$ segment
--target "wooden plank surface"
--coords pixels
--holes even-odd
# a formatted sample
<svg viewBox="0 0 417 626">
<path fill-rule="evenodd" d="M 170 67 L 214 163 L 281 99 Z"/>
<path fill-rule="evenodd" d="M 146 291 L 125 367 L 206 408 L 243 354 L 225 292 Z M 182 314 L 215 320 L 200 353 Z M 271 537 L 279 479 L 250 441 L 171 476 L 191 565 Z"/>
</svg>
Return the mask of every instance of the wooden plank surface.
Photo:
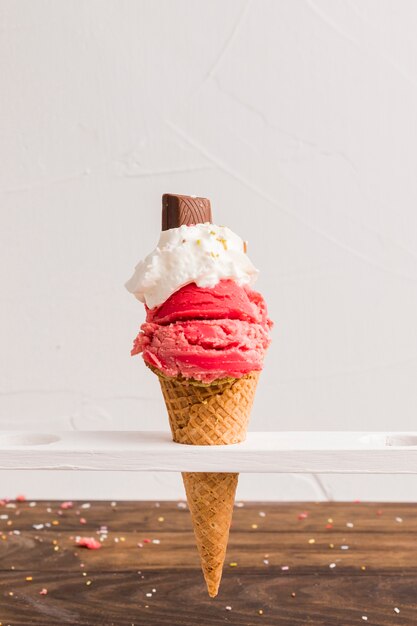
<svg viewBox="0 0 417 626">
<path fill-rule="evenodd" d="M 249 432 L 245 442 L 226 446 L 191 446 L 173 443 L 169 432 L 129 431 L 70 431 L 57 433 L 6 432 L 0 433 L 0 469 L 40 469 L 113 471 L 202 471 L 304 473 L 387 473 L 412 474 L 417 473 L 417 433 L 357 432 Z"/>
<path fill-rule="evenodd" d="M 324 503 L 278 504 L 264 503 L 236 506 L 223 580 L 219 596 L 213 601 L 207 596 L 198 563 L 188 511 L 183 503 L 142 503 L 78 502 L 64 511 L 58 502 L 0 502 L 0 623 L 4 626 L 52 626 L 60 624 L 103 626 L 207 626 L 225 624 L 251 626 L 257 624 L 286 626 L 310 624 L 318 626 L 347 626 L 364 623 L 383 626 L 417 624 L 417 561 L 416 557 L 417 505 L 403 504 Z M 102 549 L 88 550 L 75 546 L 75 538 L 79 535 L 102 539 Z M 47 595 L 40 595 L 41 589 L 47 589 Z"/>
</svg>

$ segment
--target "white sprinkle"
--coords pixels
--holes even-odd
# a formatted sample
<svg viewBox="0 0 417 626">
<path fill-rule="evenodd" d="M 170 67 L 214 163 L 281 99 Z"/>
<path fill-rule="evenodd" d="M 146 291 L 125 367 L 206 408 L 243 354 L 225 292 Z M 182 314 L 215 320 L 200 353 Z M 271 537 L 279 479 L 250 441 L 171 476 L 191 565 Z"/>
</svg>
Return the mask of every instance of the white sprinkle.
<svg viewBox="0 0 417 626">
<path fill-rule="evenodd" d="M 92 506 L 91 505 L 90 503 L 85 503 L 81 505 L 81 508 L 84 509 L 88 509 Z"/>
<path fill-rule="evenodd" d="M 153 539 L 152 542 L 154 544 L 159 544 L 161 543 L 159 539 Z"/>
<path fill-rule="evenodd" d="M 395 607 L 394 610 L 395 613 L 398 614 L 400 613 L 400 609 L 397 607 Z"/>
<path fill-rule="evenodd" d="M 34 524 L 33 527 L 36 530 L 40 530 L 44 528 L 44 524 Z"/>
<path fill-rule="evenodd" d="M 146 597 L 150 597 L 148 598 L 152 597 L 152 593 L 146 593 Z"/>
<path fill-rule="evenodd" d="M 281 569 L 283 571 L 287 571 L 289 570 L 289 566 L 282 566 Z"/>
<path fill-rule="evenodd" d="M 35 502 L 30 502 L 29 505 L 29 507 L 34 508 L 32 507 L 36 507 L 37 503 Z"/>
<path fill-rule="evenodd" d="M 259 516 L 263 518 L 266 517 L 266 513 L 262 511 L 260 511 L 259 514 Z"/>
<path fill-rule="evenodd" d="M 263 562 L 264 564 L 268 565 L 269 564 L 269 560 L 268 559 L 264 559 Z"/>
<path fill-rule="evenodd" d="M 395 520 L 396 522 L 401 523 L 403 522 L 403 518 L 399 517 L 396 517 Z"/>
<path fill-rule="evenodd" d="M 7 503 L 6 506 L 6 508 L 14 509 L 18 508 L 16 506 L 16 504 L 12 503 Z"/>
<path fill-rule="evenodd" d="M 362 619 L 363 621 L 367 621 L 368 619 L 368 617 L 364 615 L 363 614 Z"/>
<path fill-rule="evenodd" d="M 349 548 L 349 546 L 347 545 L 342 545 L 341 548 L 343 550 L 348 550 Z"/>
<path fill-rule="evenodd" d="M 49 507 L 45 510 L 49 513 L 52 513 L 52 508 Z"/>
<path fill-rule="evenodd" d="M 156 593 L 156 589 L 154 587 L 152 590 L 153 593 Z"/>
<path fill-rule="evenodd" d="M 186 503 L 184 502 L 178 502 L 177 504 L 177 508 L 182 509 L 186 509 L 187 507 Z"/>
<path fill-rule="evenodd" d="M 228 605 L 228 606 L 225 607 L 226 610 L 231 611 L 232 609 L 232 607 Z"/>
<path fill-rule="evenodd" d="M 117 503 L 113 501 L 112 500 L 111 505 L 112 507 L 116 507 Z"/>
<path fill-rule="evenodd" d="M 237 508 L 240 508 L 244 507 L 244 503 L 242 502 L 236 502 L 235 505 Z"/>
<path fill-rule="evenodd" d="M 4 515 L 0 515 L 0 519 L 2 520 L 6 520 L 10 517 L 6 514 L 2 514 Z"/>
<path fill-rule="evenodd" d="M 332 563 L 329 565 L 329 569 L 330 568 L 332 569 L 336 567 L 336 563 Z"/>
<path fill-rule="evenodd" d="M 15 535 L 19 535 L 22 533 L 18 530 L 13 530 L 13 534 Z"/>
<path fill-rule="evenodd" d="M 351 522 L 347 522 L 346 525 L 348 528 L 353 528 L 354 526 L 355 525 Z"/>
</svg>

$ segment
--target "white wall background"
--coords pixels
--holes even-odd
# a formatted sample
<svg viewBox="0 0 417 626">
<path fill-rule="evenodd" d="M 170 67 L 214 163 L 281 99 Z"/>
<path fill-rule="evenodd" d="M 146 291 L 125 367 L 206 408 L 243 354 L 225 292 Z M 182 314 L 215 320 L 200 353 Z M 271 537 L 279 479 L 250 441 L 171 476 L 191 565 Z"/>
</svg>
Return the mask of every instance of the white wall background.
<svg viewBox="0 0 417 626">
<path fill-rule="evenodd" d="M 216 218 L 249 239 L 251 258 L 262 271 L 258 286 L 266 296 L 276 328 L 253 413 L 252 429 L 416 430 L 417 396 L 417 3 L 413 0 L 102 0 L 3 0 L 0 5 L 0 109 L 0 305 L 0 428 L 4 430 L 94 429 L 162 429 L 168 426 L 156 378 L 128 353 L 144 312 L 123 287 L 137 260 L 153 247 L 159 235 L 161 193 L 170 192 L 210 196 Z M 30 497 L 178 498 L 183 494 L 179 476 L 36 474 L 4 472 L 0 474 L 0 496 L 24 492 Z M 240 498 L 313 499 L 329 498 L 416 499 L 417 479 L 402 477 L 269 477 L 241 476 Z"/>
</svg>

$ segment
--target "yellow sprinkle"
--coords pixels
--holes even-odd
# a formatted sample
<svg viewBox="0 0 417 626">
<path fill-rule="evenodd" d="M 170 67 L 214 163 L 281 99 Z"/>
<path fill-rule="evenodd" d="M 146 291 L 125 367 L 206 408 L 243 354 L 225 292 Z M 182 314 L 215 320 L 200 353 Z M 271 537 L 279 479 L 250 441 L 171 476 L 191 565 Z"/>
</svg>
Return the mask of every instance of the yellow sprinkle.
<svg viewBox="0 0 417 626">
<path fill-rule="evenodd" d="M 313 538 L 309 539 L 308 542 L 309 544 L 313 544 L 315 543 L 315 539 Z"/>
<path fill-rule="evenodd" d="M 3 534 L 1 537 L 2 540 L 6 540 L 7 538 L 7 536 Z"/>
<path fill-rule="evenodd" d="M 57 545 L 54 546 L 54 551 L 59 551 L 59 546 Z"/>
<path fill-rule="evenodd" d="M 257 529 L 258 527 L 258 525 L 256 524 L 252 524 L 251 527 L 253 529 Z"/>
<path fill-rule="evenodd" d="M 31 576 L 27 576 L 25 580 L 29 582 L 33 580 L 33 577 Z"/>
<path fill-rule="evenodd" d="M 212 252 L 210 253 L 213 258 L 215 258 L 219 257 L 219 254 L 217 253 Z"/>
<path fill-rule="evenodd" d="M 8 520 L 7 523 L 8 526 L 11 526 L 13 522 L 10 520 Z"/>
<path fill-rule="evenodd" d="M 59 521 L 57 520 L 53 520 L 52 523 L 52 525 L 57 526 L 59 525 Z"/>
<path fill-rule="evenodd" d="M 329 546 L 329 548 L 333 549 L 334 548 L 334 544 L 332 543 L 330 543 Z"/>
<path fill-rule="evenodd" d="M 258 610 L 259 615 L 263 615 L 263 610 L 261 609 Z"/>
<path fill-rule="evenodd" d="M 59 544 L 58 543 L 58 542 L 55 538 L 53 541 L 52 539 L 52 544 L 55 545 Z"/>
<path fill-rule="evenodd" d="M 210 235 L 216 235 L 216 232 L 214 231 L 210 231 Z"/>
<path fill-rule="evenodd" d="M 160 516 L 162 517 L 158 517 L 158 522 L 163 522 L 164 521 L 164 517 Z"/>
<path fill-rule="evenodd" d="M 230 567 L 237 567 L 238 563 L 237 565 L 237 562 L 231 562 L 229 563 Z"/>
<path fill-rule="evenodd" d="M 9 592 L 9 596 L 13 596 L 15 594 L 13 592 Z"/>
<path fill-rule="evenodd" d="M 89 580 L 87 582 L 86 580 L 86 585 L 89 586 L 93 583 L 91 582 L 93 581 Z"/>
<path fill-rule="evenodd" d="M 333 519 L 332 518 L 328 518 L 327 522 L 329 523 L 333 523 Z"/>
<path fill-rule="evenodd" d="M 366 566 L 362 565 L 361 568 L 362 571 L 365 571 L 366 570 Z"/>
<path fill-rule="evenodd" d="M 87 573 L 86 572 L 82 572 L 82 574 L 85 578 L 87 575 Z"/>
<path fill-rule="evenodd" d="M 218 237 L 217 239 L 223 246 L 224 250 L 228 250 L 227 243 L 226 239 Z"/>
<path fill-rule="evenodd" d="M 196 244 L 199 245 L 201 245 L 201 241 L 199 238 L 197 241 L 196 239 Z"/>
<path fill-rule="evenodd" d="M 123 542 L 125 542 L 125 537 L 120 537 L 120 541 Z"/>
</svg>

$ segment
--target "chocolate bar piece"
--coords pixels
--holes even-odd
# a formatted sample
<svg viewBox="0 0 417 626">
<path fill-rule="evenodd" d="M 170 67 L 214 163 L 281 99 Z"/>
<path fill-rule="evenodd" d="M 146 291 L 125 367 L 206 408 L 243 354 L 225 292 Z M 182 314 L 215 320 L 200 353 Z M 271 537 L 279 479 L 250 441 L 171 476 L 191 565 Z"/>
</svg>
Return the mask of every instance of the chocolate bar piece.
<svg viewBox="0 0 417 626">
<path fill-rule="evenodd" d="M 211 222 L 212 218 L 210 200 L 206 198 L 172 194 L 164 194 L 162 198 L 162 231 L 178 227 L 182 225 L 191 225 L 200 223 Z"/>
</svg>

